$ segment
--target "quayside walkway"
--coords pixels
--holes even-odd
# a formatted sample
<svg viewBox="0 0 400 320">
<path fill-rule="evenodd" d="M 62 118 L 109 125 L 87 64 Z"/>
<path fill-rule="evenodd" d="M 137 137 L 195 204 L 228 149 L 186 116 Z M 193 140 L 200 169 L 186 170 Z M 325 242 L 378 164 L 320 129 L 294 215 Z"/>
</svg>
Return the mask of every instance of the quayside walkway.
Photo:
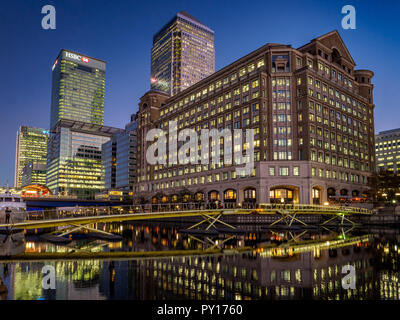
<svg viewBox="0 0 400 320">
<path fill-rule="evenodd" d="M 244 215 L 273 215 L 277 217 L 269 226 L 273 226 L 277 224 L 284 224 L 290 227 L 294 222 L 305 226 L 309 225 L 302 218 L 311 215 L 318 215 L 323 217 L 321 225 L 327 225 L 332 223 L 341 224 L 355 224 L 351 219 L 352 216 L 371 215 L 372 211 L 367 209 L 343 206 L 308 205 L 294 204 L 260 204 L 251 208 L 234 207 L 210 208 L 204 204 L 194 203 L 168 204 L 133 206 L 101 207 L 89 207 L 61 208 L 56 210 L 42 211 L 28 211 L 25 221 L 13 223 L 12 218 L 9 224 L 0 224 L 0 228 L 6 228 L 31 229 L 65 227 L 71 232 L 82 229 L 99 232 L 99 230 L 91 228 L 90 225 L 101 223 L 131 221 L 150 221 L 164 219 L 192 217 L 197 217 L 201 220 L 188 229 L 205 227 L 205 229 L 215 228 L 216 224 L 221 224 L 232 229 L 236 228 L 222 220 L 223 216 Z"/>
</svg>

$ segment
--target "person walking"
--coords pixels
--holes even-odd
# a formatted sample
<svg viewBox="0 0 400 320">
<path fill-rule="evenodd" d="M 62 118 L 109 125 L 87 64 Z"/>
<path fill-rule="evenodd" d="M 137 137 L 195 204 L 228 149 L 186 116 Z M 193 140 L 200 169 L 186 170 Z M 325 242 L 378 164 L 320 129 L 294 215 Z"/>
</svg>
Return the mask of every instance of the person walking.
<svg viewBox="0 0 400 320">
<path fill-rule="evenodd" d="M 10 219 L 11 213 L 12 212 L 9 207 L 6 207 L 5 211 L 5 215 L 6 219 L 4 220 L 6 220 L 6 224 L 9 224 L 10 223 Z"/>
</svg>

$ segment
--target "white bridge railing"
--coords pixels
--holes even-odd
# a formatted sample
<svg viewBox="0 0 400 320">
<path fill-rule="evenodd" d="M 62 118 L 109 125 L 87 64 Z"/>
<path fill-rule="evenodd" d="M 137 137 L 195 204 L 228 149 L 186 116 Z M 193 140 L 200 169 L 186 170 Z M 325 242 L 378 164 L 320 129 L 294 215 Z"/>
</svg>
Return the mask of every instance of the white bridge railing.
<svg viewBox="0 0 400 320">
<path fill-rule="evenodd" d="M 102 216 L 144 213 L 171 212 L 211 210 L 238 209 L 252 209 L 256 212 L 271 211 L 286 211 L 295 212 L 301 215 L 301 212 L 310 213 L 329 213 L 360 214 L 371 214 L 370 210 L 362 208 L 343 206 L 312 205 L 304 204 L 263 204 L 245 203 L 240 206 L 235 204 L 225 203 L 218 204 L 214 203 L 165 203 L 163 204 L 127 205 L 123 206 L 101 207 L 102 206 L 92 207 L 81 207 L 61 208 L 49 210 L 27 211 L 26 220 L 30 221 L 35 220 L 47 220 L 80 217 Z"/>
</svg>

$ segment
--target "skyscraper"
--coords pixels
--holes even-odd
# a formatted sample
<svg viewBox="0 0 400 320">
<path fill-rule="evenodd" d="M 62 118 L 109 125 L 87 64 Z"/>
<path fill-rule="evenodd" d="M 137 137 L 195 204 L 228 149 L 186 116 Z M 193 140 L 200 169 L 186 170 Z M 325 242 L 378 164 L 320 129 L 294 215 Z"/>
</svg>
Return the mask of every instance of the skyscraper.
<svg viewBox="0 0 400 320">
<path fill-rule="evenodd" d="M 171 20 L 158 32 L 153 36 L 153 45 L 151 55 L 151 89 L 163 91 L 171 96 L 194 84 L 215 72 L 214 31 L 209 28 L 196 19 L 185 12 L 180 12 Z"/>
<path fill-rule="evenodd" d="M 104 120 L 104 99 L 106 63 L 101 60 L 63 49 L 59 54 L 52 68 L 51 133 L 48 143 L 47 170 L 46 182 L 49 189 L 56 194 L 75 195 L 82 199 L 93 199 L 96 194 L 104 189 L 104 167 L 102 163 L 102 145 L 109 140 L 112 135 L 118 133 L 120 129 L 103 126 Z"/>
<path fill-rule="evenodd" d="M 85 56 L 81 54 L 62 49 L 54 63 L 52 69 L 51 123 L 50 128 L 54 127 L 58 121 L 63 119 L 74 120 L 99 125 L 103 125 L 104 121 L 104 105 L 105 77 L 106 63 L 101 60 Z"/>
<path fill-rule="evenodd" d="M 32 161 L 42 163 L 46 163 L 47 147 L 47 141 L 49 132 L 45 129 L 37 128 L 26 126 L 21 126 L 17 132 L 16 145 L 15 172 L 14 185 L 15 188 L 20 188 L 22 183 L 21 179 L 22 173 L 23 168 L 27 165 Z M 39 183 L 39 181 L 32 181 L 35 183 Z"/>
</svg>

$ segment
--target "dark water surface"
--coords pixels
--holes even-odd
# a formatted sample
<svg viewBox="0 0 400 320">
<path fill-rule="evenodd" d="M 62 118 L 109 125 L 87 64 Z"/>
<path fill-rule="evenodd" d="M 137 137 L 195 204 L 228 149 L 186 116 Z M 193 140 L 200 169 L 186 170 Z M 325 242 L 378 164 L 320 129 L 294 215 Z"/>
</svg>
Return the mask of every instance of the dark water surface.
<svg viewBox="0 0 400 320">
<path fill-rule="evenodd" d="M 272 230 L 254 226 L 240 226 L 246 233 L 242 235 L 237 235 L 221 245 L 229 250 L 226 254 L 133 259 L 129 260 L 80 260 L 76 261 L 0 262 L 0 299 L 19 300 L 68 299 L 135 299 L 139 300 L 166 299 L 268 299 L 336 299 L 340 300 L 389 299 L 400 299 L 399 276 L 400 238 L 397 230 L 372 230 L 298 231 Z M 74 240 L 68 245 L 55 245 L 42 240 L 36 236 L 25 236 L 22 251 L 39 253 L 48 252 L 90 251 L 94 252 L 131 251 L 162 251 L 188 249 L 203 249 L 210 246 L 206 237 L 196 235 L 197 240 L 179 231 L 183 226 L 168 224 L 146 224 L 114 223 L 102 226 L 106 230 L 123 235 L 123 241 L 110 242 L 88 238 L 86 235 L 74 236 Z M 56 290 L 46 290 L 42 288 L 42 268 L 46 265 L 52 265 L 56 271 Z M 353 265 L 356 271 L 356 290 L 342 288 L 342 268 L 346 265 Z M 246 246 L 255 249 L 237 254 L 232 250 Z M 220 245 L 229 235 L 208 238 L 213 241 L 218 240 Z M 19 239 L 14 239 L 15 246 L 20 245 Z"/>
</svg>

